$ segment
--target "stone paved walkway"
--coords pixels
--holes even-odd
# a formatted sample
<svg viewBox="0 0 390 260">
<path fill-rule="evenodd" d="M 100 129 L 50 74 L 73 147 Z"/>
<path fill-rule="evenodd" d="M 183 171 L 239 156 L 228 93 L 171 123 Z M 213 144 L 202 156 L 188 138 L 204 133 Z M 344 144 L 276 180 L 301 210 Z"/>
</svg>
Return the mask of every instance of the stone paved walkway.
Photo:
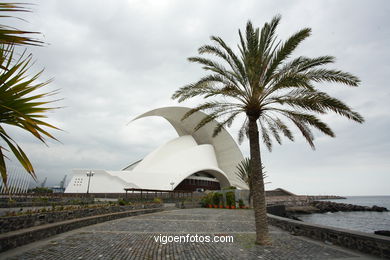
<svg viewBox="0 0 390 260">
<path fill-rule="evenodd" d="M 270 227 L 273 242 L 273 246 L 257 246 L 253 244 L 255 237 L 253 212 L 249 210 L 200 209 L 188 209 L 184 210 L 174 210 L 120 219 L 82 228 L 41 241 L 8 251 L 0 255 L 0 259 L 131 259 L 346 259 L 374 259 L 349 251 L 301 237 L 293 236 L 275 227 Z M 167 235 L 232 235 L 234 239 L 233 243 L 173 243 L 162 244 L 155 241 L 154 236 Z"/>
</svg>

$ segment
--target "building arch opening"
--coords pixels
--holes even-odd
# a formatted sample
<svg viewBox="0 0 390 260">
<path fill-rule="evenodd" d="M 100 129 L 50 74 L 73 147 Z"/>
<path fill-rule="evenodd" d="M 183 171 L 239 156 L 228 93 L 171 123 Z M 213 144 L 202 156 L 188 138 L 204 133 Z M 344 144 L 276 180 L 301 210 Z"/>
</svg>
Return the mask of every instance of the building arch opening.
<svg viewBox="0 0 390 260">
<path fill-rule="evenodd" d="M 221 180 L 221 178 L 218 178 L 214 175 L 221 175 L 220 173 L 216 174 L 216 172 L 212 172 L 205 170 L 203 171 L 199 171 L 190 175 L 177 185 L 175 189 L 174 190 L 196 191 L 203 190 L 219 190 L 224 187 L 228 185 L 227 180 Z"/>
</svg>

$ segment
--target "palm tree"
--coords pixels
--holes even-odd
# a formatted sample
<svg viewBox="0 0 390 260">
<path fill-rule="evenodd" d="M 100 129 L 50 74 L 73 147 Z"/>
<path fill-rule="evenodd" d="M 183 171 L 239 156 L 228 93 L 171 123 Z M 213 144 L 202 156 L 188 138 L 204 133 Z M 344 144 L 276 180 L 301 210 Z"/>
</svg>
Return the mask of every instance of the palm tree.
<svg viewBox="0 0 390 260">
<path fill-rule="evenodd" d="M 56 108 L 46 106 L 55 100 L 50 101 L 50 96 L 56 94 L 56 91 L 46 92 L 41 89 L 51 81 L 40 82 L 36 82 L 42 73 L 42 71 L 31 76 L 28 75 L 32 65 L 32 55 L 26 55 L 26 51 L 20 54 L 15 54 L 15 46 L 32 45 L 41 45 L 42 42 L 26 36 L 32 33 L 15 29 L 11 27 L 0 25 L 0 137 L 4 142 L 0 147 L 0 173 L 4 184 L 7 188 L 7 181 L 6 152 L 11 152 L 31 176 L 36 179 L 35 171 L 26 154 L 11 136 L 6 129 L 6 125 L 18 127 L 30 133 L 45 144 L 45 137 L 57 140 L 44 128 L 50 128 L 59 129 L 54 126 L 42 120 L 46 117 L 46 112 Z M 10 18 L 11 16 L 1 14 L 4 12 L 25 12 L 30 11 L 21 4 L 11 3 L 13 4 L 0 3 L 0 18 Z"/>
<path fill-rule="evenodd" d="M 318 90 L 314 83 L 338 83 L 349 86 L 358 86 L 360 82 L 357 77 L 349 73 L 338 70 L 329 69 L 322 66 L 335 62 L 335 58 L 330 56 L 323 56 L 315 58 L 302 57 L 289 58 L 297 46 L 311 34 L 311 28 L 305 28 L 295 33 L 283 42 L 277 39 L 275 32 L 281 17 L 276 15 L 269 23 L 265 23 L 262 29 L 254 28 L 249 20 L 246 26 L 245 36 L 239 31 L 239 53 L 237 54 L 219 37 L 212 36 L 211 40 L 215 45 L 204 45 L 198 49 L 199 55 L 208 54 L 215 55 L 222 63 L 210 58 L 198 57 L 189 57 L 189 61 L 201 64 L 203 69 L 211 73 L 194 83 L 185 86 L 176 91 L 172 97 L 180 102 L 196 96 L 201 96 L 206 100 L 184 115 L 183 120 L 201 109 L 208 114 L 194 129 L 198 129 L 213 120 L 219 118 L 220 122 L 214 130 L 214 136 L 218 134 L 224 126 L 230 126 L 238 115 L 245 113 L 246 117 L 239 132 L 239 143 L 245 136 L 249 137 L 252 181 L 257 244 L 267 244 L 271 243 L 268 230 L 261 157 L 260 152 L 259 131 L 266 147 L 271 151 L 273 138 L 281 145 L 281 134 L 293 142 L 294 138 L 289 126 L 281 119 L 287 119 L 291 124 L 296 126 L 308 143 L 314 149 L 314 138 L 312 130 L 316 129 L 329 136 L 334 137 L 334 133 L 326 123 L 317 116 L 331 112 L 360 123 L 364 121 L 363 117 L 349 107 L 345 103 Z"/>
<path fill-rule="evenodd" d="M 38 32 L 33 32 L 21 30 L 8 26 L 0 24 L 0 44 L 24 45 L 31 45 L 42 46 L 43 42 L 30 36 L 30 35 L 39 34 Z M 10 13 L 17 12 L 17 13 L 24 12 L 30 12 L 30 9 L 25 6 L 28 4 L 16 3 L 0 3 L 0 18 L 17 18 L 6 13 Z"/>
<path fill-rule="evenodd" d="M 249 189 L 249 204 L 251 204 L 252 192 L 252 182 L 250 181 L 251 175 L 251 163 L 250 158 L 245 158 L 237 165 L 237 169 L 236 174 L 242 181 L 248 185 Z M 262 166 L 263 179 L 267 178 L 266 172 L 264 170 L 264 166 Z M 267 184 L 271 182 L 267 182 L 263 184 Z"/>
</svg>

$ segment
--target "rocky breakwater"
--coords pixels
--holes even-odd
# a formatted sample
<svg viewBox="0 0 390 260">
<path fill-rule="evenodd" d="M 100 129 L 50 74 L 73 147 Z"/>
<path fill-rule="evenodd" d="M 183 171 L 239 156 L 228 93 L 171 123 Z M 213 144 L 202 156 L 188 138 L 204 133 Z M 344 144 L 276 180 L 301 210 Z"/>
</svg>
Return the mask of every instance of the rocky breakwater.
<svg viewBox="0 0 390 260">
<path fill-rule="evenodd" d="M 317 208 L 319 213 L 333 212 L 337 212 L 342 211 L 342 212 L 363 211 L 369 211 L 382 212 L 389 211 L 388 209 L 384 207 L 380 207 L 375 205 L 371 207 L 367 206 L 362 206 L 350 204 L 343 203 L 339 203 L 327 201 L 314 201 L 310 203 L 310 206 Z"/>
</svg>

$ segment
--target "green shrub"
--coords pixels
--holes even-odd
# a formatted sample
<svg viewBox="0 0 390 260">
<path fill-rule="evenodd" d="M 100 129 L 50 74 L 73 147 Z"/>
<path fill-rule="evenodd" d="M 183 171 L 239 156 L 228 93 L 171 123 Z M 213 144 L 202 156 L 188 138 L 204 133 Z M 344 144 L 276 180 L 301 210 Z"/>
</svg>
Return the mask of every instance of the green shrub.
<svg viewBox="0 0 390 260">
<path fill-rule="evenodd" d="M 202 197 L 200 201 L 201 207 L 207 207 L 206 196 Z"/>
<path fill-rule="evenodd" d="M 123 206 L 127 204 L 127 203 L 124 199 L 120 198 L 118 200 L 118 204 L 121 206 Z"/>
<path fill-rule="evenodd" d="M 218 192 L 215 192 L 213 195 L 213 203 L 214 205 L 218 205 L 223 204 L 223 194 Z"/>
<path fill-rule="evenodd" d="M 213 197 L 214 193 L 212 192 L 207 193 L 205 196 L 203 196 L 200 202 L 202 206 L 203 207 L 207 207 L 207 205 L 211 205 L 213 202 Z"/>
<path fill-rule="evenodd" d="M 206 199 L 207 203 L 211 205 L 213 202 L 213 200 L 214 192 L 210 192 L 207 196 L 206 194 Z"/>
<path fill-rule="evenodd" d="M 48 200 L 50 200 L 46 197 L 39 197 L 33 200 L 36 202 L 48 203 Z"/>
<path fill-rule="evenodd" d="M 238 204 L 239 202 L 239 207 L 244 207 L 245 205 L 243 200 L 241 199 L 240 198 Z"/>
<path fill-rule="evenodd" d="M 230 187 L 226 187 L 221 190 L 233 190 L 238 189 L 234 186 L 228 186 Z"/>
<path fill-rule="evenodd" d="M 235 193 L 231 191 L 232 192 L 227 192 L 226 195 L 226 204 L 229 206 L 235 206 Z"/>
<path fill-rule="evenodd" d="M 220 199 L 219 193 L 217 192 L 213 194 L 212 201 L 214 205 L 219 205 Z"/>
<path fill-rule="evenodd" d="M 153 203 L 159 203 L 159 204 L 163 202 L 161 198 L 157 198 L 157 197 L 153 199 Z"/>
<path fill-rule="evenodd" d="M 220 205 L 223 205 L 224 204 L 223 193 L 218 193 L 219 201 L 220 201 Z"/>
<path fill-rule="evenodd" d="M 40 187 L 35 187 L 37 188 L 29 189 L 28 192 L 33 193 L 41 193 L 39 194 L 46 193 L 53 193 L 53 190 L 49 189 L 50 188 Z"/>
<path fill-rule="evenodd" d="M 45 203 L 43 204 L 48 204 L 49 202 L 49 198 L 45 197 L 41 197 L 43 198 L 40 198 L 41 202 Z"/>
<path fill-rule="evenodd" d="M 75 199 L 71 199 L 73 200 L 69 200 L 69 204 L 73 204 L 74 205 L 79 203 L 79 200 Z"/>
</svg>

